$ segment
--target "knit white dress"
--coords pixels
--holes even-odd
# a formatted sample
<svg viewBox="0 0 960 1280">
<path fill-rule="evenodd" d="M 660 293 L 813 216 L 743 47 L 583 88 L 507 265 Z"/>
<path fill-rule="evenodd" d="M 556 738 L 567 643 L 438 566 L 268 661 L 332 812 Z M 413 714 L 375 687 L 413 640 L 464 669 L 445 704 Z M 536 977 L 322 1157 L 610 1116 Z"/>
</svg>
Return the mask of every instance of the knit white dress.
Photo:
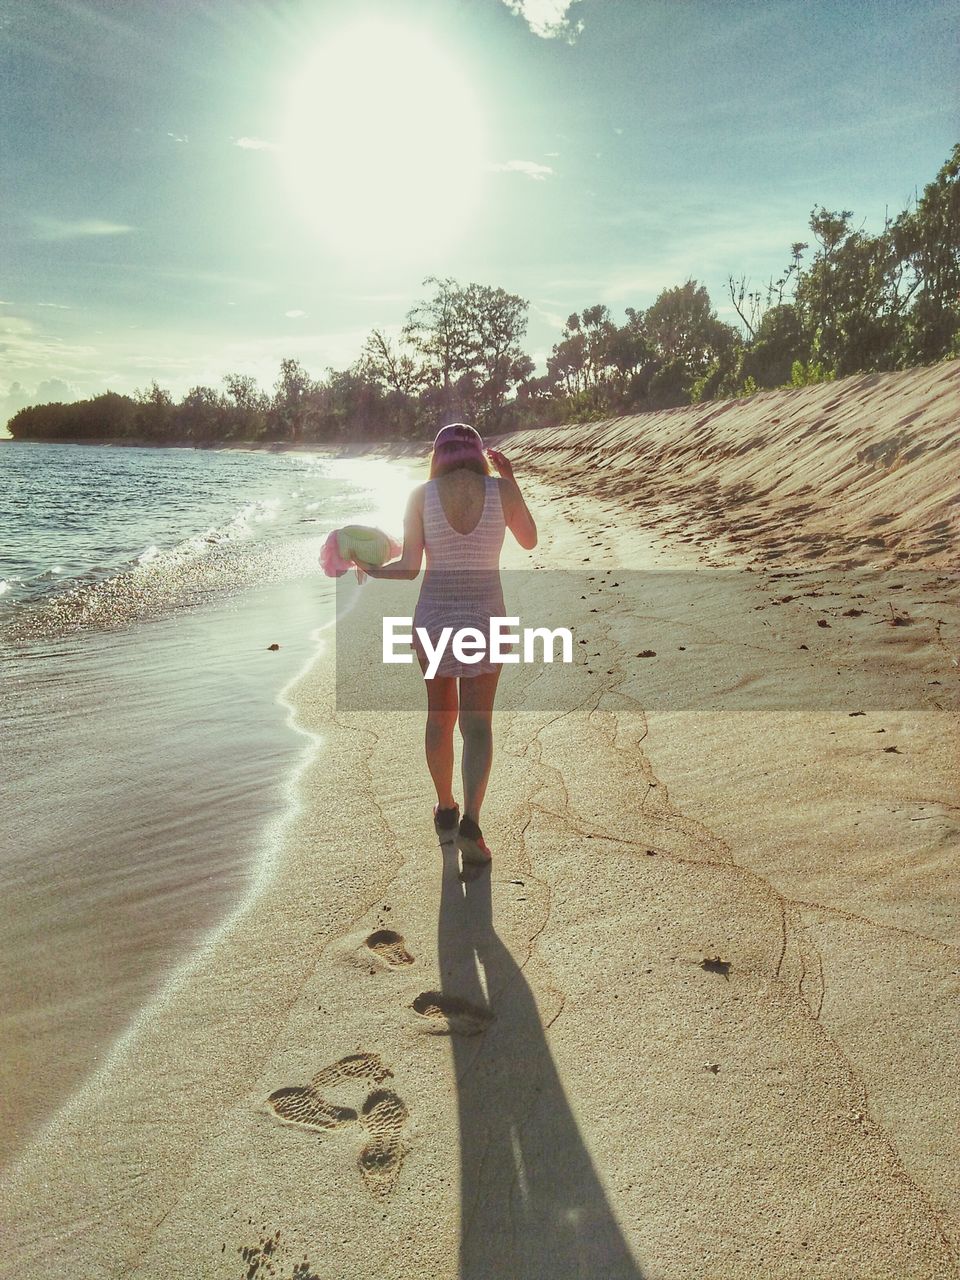
<svg viewBox="0 0 960 1280">
<path fill-rule="evenodd" d="M 443 510 L 435 480 L 427 481 L 425 488 L 423 519 L 426 566 L 413 622 L 414 628 L 423 626 L 435 647 L 443 627 L 452 627 L 455 633 L 462 628 L 474 627 L 488 638 L 490 618 L 505 614 L 499 563 L 505 532 L 505 522 L 498 482 L 494 477 L 486 476 L 483 508 L 478 523 L 469 533 L 461 534 L 452 528 Z M 449 643 L 435 674 L 442 676 L 469 677 L 494 671 L 501 664 L 492 662 L 486 653 L 479 662 L 465 663 L 456 658 Z"/>
</svg>

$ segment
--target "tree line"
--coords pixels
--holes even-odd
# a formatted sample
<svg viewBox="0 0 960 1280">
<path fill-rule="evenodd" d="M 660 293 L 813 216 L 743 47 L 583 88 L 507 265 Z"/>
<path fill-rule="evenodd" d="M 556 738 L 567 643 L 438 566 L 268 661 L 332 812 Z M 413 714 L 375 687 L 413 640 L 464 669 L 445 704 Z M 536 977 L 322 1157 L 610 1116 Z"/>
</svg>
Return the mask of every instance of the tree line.
<svg viewBox="0 0 960 1280">
<path fill-rule="evenodd" d="M 227 374 L 221 388 L 195 386 L 179 402 L 156 383 L 130 397 L 108 391 L 89 400 L 24 407 L 8 423 L 13 438 L 35 440 L 127 440 L 212 446 L 235 441 L 341 442 L 429 436 L 441 419 L 461 418 L 489 431 L 602 418 L 712 399 L 750 395 L 761 389 L 831 380 L 849 373 L 907 368 L 960 354 L 960 143 L 919 198 L 875 235 L 854 225 L 852 211 L 814 208 L 809 218 L 810 242 L 795 242 L 780 277 L 757 289 L 744 277 L 728 279 L 727 289 L 739 326 L 720 321 L 705 287 L 693 279 L 663 291 L 645 311 L 627 307 L 621 324 L 601 302 L 569 316 L 540 376 L 523 348 L 529 303 L 501 288 L 432 276 L 423 283 L 430 293 L 411 308 L 396 340 L 375 328 L 352 366 L 314 379 L 295 358 L 283 359 L 271 393 L 246 374 Z"/>
</svg>

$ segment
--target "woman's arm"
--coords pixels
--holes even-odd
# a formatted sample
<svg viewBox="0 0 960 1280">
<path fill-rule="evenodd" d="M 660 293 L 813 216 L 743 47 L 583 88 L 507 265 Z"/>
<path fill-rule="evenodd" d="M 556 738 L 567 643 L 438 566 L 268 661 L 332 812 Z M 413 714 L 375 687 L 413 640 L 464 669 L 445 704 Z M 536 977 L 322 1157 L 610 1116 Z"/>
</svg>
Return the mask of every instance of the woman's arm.
<svg viewBox="0 0 960 1280">
<path fill-rule="evenodd" d="M 528 508 L 514 476 L 512 466 L 508 459 L 498 450 L 488 449 L 487 454 L 500 476 L 500 489 L 505 521 L 517 541 L 525 549 L 530 550 L 537 546 L 538 534 L 536 524 Z"/>
<path fill-rule="evenodd" d="M 374 566 L 357 561 L 358 568 L 373 578 L 411 580 L 417 577 L 421 568 L 424 546 L 423 519 L 423 486 L 418 486 L 411 494 L 405 511 L 403 549 L 399 559 L 383 566 Z"/>
</svg>

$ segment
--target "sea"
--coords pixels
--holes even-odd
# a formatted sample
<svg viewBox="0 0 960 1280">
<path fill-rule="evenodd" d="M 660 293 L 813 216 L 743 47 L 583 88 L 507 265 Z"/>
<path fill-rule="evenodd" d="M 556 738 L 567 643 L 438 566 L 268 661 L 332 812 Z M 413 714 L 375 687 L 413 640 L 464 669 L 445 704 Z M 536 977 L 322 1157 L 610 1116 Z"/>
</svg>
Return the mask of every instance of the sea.
<svg viewBox="0 0 960 1280">
<path fill-rule="evenodd" d="M 207 450 L 3 442 L 0 446 L 0 1071 L 0 1166 L 13 1160 L 42 1125 L 105 1059 L 110 1048 L 170 975 L 245 898 L 291 801 L 291 782 L 308 755 L 324 745 L 299 727 L 284 692 L 316 661 L 330 637 L 335 591 L 317 563 L 328 530 L 348 522 L 374 523 L 398 533 L 411 480 L 400 463 L 290 451 Z"/>
</svg>

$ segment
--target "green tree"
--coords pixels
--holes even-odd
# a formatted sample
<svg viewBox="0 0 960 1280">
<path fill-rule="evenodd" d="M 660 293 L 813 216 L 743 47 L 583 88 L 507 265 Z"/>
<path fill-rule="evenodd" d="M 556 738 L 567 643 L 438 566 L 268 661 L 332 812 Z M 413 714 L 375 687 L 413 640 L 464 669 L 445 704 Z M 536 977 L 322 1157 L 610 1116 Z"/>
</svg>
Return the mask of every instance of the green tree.
<svg viewBox="0 0 960 1280">
<path fill-rule="evenodd" d="M 137 406 L 134 419 L 135 435 L 151 443 L 164 444 L 175 438 L 174 423 L 174 404 L 170 392 L 153 381 L 148 388 L 135 392 L 134 398 Z"/>
<path fill-rule="evenodd" d="M 805 363 L 799 359 L 793 362 L 789 384 L 796 388 L 833 381 L 836 376 L 835 372 L 827 369 L 820 363 L 813 361 Z"/>
<path fill-rule="evenodd" d="M 461 293 L 461 304 L 463 315 L 463 371 L 473 382 L 473 403 L 475 416 L 485 425 L 495 425 L 499 422 L 507 396 L 521 380 L 533 372 L 534 365 L 520 345 L 527 328 L 528 302 L 500 288 L 471 283 Z"/>
<path fill-rule="evenodd" d="M 362 360 L 346 370 L 328 369 L 325 381 L 319 385 L 316 396 L 317 406 L 312 428 L 315 439 L 332 441 L 383 438 L 390 435 L 381 387 L 370 375 Z"/>
<path fill-rule="evenodd" d="M 312 410 L 316 409 L 318 385 L 309 375 L 298 360 L 289 357 L 281 360 L 279 376 L 275 385 L 270 417 L 270 431 L 275 437 L 295 442 L 301 440 Z"/>
<path fill-rule="evenodd" d="M 663 291 L 645 313 L 644 326 L 648 342 L 661 366 L 650 380 L 650 396 L 661 403 L 681 403 L 686 400 L 695 381 L 704 376 L 715 362 L 730 354 L 741 342 L 736 330 L 720 321 L 713 308 L 706 288 L 691 279 L 682 285 Z"/>
<path fill-rule="evenodd" d="M 903 272 L 889 224 L 876 236 L 850 228 L 851 211 L 829 211 L 822 207 L 811 212 L 810 226 L 818 246 L 812 263 L 797 279 L 794 303 L 805 335 L 808 357 L 841 375 L 858 370 L 895 368 L 899 360 L 905 297 L 901 289 Z"/>
<path fill-rule="evenodd" d="M 892 234 L 897 254 L 908 271 L 907 292 L 914 298 L 905 323 L 904 362 L 908 364 L 933 361 L 956 352 L 960 330 L 960 144 L 957 144 L 933 181 L 927 185 L 914 210 L 903 212 L 893 225 Z"/>
<path fill-rule="evenodd" d="M 618 409 L 625 410 L 642 401 L 648 395 L 650 378 L 654 370 L 654 354 L 648 339 L 643 313 L 629 307 L 625 311 L 627 319 L 625 324 L 614 328 L 608 339 L 607 348 L 608 368 L 616 390 L 615 402 Z"/>
<path fill-rule="evenodd" d="M 434 287 L 433 297 L 417 302 L 407 315 L 402 337 L 418 354 L 427 377 L 422 399 L 439 417 L 456 411 L 465 416 L 496 423 L 506 399 L 516 384 L 531 373 L 534 367 L 519 345 L 526 330 L 528 302 L 499 288 L 472 283 L 462 288 L 453 278 L 428 277 L 423 283 Z M 428 394 L 431 383 L 436 394 Z"/>
<path fill-rule="evenodd" d="M 741 365 L 743 376 L 752 378 L 761 389 L 781 386 L 790 381 L 793 362 L 806 356 L 807 346 L 797 308 L 791 303 L 780 303 L 765 312 L 759 322 L 754 339 L 743 352 Z"/>
<path fill-rule="evenodd" d="M 199 385 L 189 390 L 176 408 L 174 415 L 176 437 L 179 441 L 190 442 L 198 446 L 207 446 L 221 442 L 228 437 L 229 407 L 224 397 L 216 390 L 207 386 Z"/>
<path fill-rule="evenodd" d="M 396 346 L 381 329 L 374 329 L 365 341 L 361 359 L 369 376 L 386 388 L 404 396 L 412 396 L 423 383 L 424 372 L 412 354 L 404 349 L 402 343 Z"/>
<path fill-rule="evenodd" d="M 358 366 L 366 378 L 376 383 L 385 393 L 383 406 L 390 434 L 412 437 L 416 434 L 420 415 L 417 394 L 424 384 L 424 371 L 410 352 L 404 349 L 403 341 L 395 345 L 380 329 L 374 329 L 366 340 Z"/>
<path fill-rule="evenodd" d="M 560 341 L 555 344 L 547 361 L 548 377 L 553 385 L 560 388 L 566 397 L 578 395 L 586 388 L 587 339 L 582 329 L 579 314 L 573 312 L 567 319 Z"/>
<path fill-rule="evenodd" d="M 227 397 L 224 408 L 224 436 L 231 439 L 260 440 L 269 430 L 270 399 L 261 389 L 252 376 L 238 373 L 228 373 L 223 379 Z"/>
<path fill-rule="evenodd" d="M 108 440 L 129 438 L 135 433 L 138 405 L 131 397 L 108 391 L 93 398 L 65 404 L 58 402 L 21 408 L 11 419 L 8 427 L 13 438 L 28 440 Z"/>
<path fill-rule="evenodd" d="M 466 344 L 465 321 L 461 289 L 455 279 L 430 276 L 423 281 L 424 286 L 433 286 L 433 296 L 415 303 L 407 315 L 402 337 L 419 354 L 428 377 L 441 390 L 443 403 L 452 405 L 452 385 L 455 378 L 466 366 Z"/>
</svg>

